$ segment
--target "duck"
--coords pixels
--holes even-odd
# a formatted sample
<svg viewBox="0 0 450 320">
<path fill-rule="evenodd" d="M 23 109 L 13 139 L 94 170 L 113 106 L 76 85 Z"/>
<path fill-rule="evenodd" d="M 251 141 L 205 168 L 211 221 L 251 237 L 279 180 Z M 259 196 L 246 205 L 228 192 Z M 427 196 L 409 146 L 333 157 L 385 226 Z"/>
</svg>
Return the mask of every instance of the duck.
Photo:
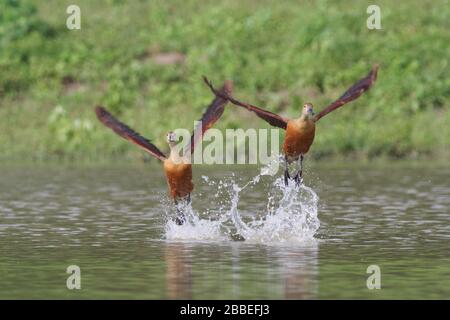
<svg viewBox="0 0 450 320">
<path fill-rule="evenodd" d="M 316 131 L 316 123 L 324 116 L 358 98 L 372 86 L 376 81 L 379 65 L 375 63 L 367 75 L 356 82 L 351 86 L 337 99 L 317 114 L 314 113 L 313 103 L 308 102 L 303 105 L 299 117 L 290 119 L 245 102 L 240 101 L 229 95 L 215 89 L 212 83 L 204 76 L 203 78 L 205 83 L 215 95 L 225 98 L 234 105 L 244 108 L 249 111 L 254 113 L 259 117 L 271 125 L 286 130 L 282 148 L 284 159 L 285 168 L 284 173 L 284 181 L 287 186 L 291 177 L 289 170 L 289 165 L 295 161 L 296 167 L 296 171 L 293 179 L 298 187 L 303 182 L 302 169 L 304 157 L 308 152 L 314 140 Z"/>
<path fill-rule="evenodd" d="M 177 209 L 176 224 L 181 225 L 185 223 L 186 217 L 180 208 L 179 204 L 191 204 L 191 194 L 194 188 L 192 180 L 192 170 L 191 155 L 207 130 L 212 127 L 217 120 L 221 117 L 228 100 L 222 97 L 231 95 L 232 89 L 232 82 L 227 80 L 224 84 L 220 91 L 220 95 L 216 95 L 198 122 L 189 142 L 183 151 L 181 156 L 177 146 L 178 138 L 174 131 L 169 131 L 166 136 L 166 140 L 170 150 L 168 155 L 165 154 L 149 140 L 112 115 L 105 107 L 99 105 L 95 107 L 95 112 L 99 121 L 118 135 L 141 148 L 162 163 L 169 191 L 169 196 L 173 199 Z"/>
</svg>

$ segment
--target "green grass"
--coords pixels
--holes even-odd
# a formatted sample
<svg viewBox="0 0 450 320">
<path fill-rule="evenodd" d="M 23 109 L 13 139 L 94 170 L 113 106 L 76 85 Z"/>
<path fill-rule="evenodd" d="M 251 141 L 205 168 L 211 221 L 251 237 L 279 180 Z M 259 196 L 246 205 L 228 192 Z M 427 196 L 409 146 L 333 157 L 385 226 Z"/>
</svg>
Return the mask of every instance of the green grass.
<svg viewBox="0 0 450 320">
<path fill-rule="evenodd" d="M 176 128 L 191 128 L 212 97 L 201 80 L 201 75 L 208 75 L 216 85 L 228 77 L 235 82 L 235 96 L 287 116 L 296 116 L 303 102 L 312 101 L 318 110 L 337 97 L 354 81 L 367 73 L 373 63 L 380 63 L 379 77 L 375 87 L 357 101 L 321 120 L 311 154 L 315 158 L 335 157 L 365 159 L 381 158 L 428 159 L 447 159 L 450 155 L 450 73 L 448 47 L 450 40 L 450 6 L 448 1 L 378 1 L 382 15 L 382 30 L 366 29 L 366 7 L 374 1 L 266 1 L 255 0 L 209 1 L 94 1 L 80 0 L 76 3 L 81 7 L 82 30 L 69 32 L 66 27 L 66 7 L 74 2 L 57 0 L 28 2 L 9 0 L 0 4 L 0 161 L 108 161 L 114 159 L 142 159 L 144 153 L 113 134 L 98 123 L 93 112 L 94 105 L 103 104 L 126 122 L 160 146 L 164 146 L 165 131 Z M 229 106 L 217 128 L 255 127 L 268 128 L 265 124 L 250 114 Z M 155 56 L 173 51 L 186 57 L 183 62 L 164 65 L 158 64 Z"/>
</svg>

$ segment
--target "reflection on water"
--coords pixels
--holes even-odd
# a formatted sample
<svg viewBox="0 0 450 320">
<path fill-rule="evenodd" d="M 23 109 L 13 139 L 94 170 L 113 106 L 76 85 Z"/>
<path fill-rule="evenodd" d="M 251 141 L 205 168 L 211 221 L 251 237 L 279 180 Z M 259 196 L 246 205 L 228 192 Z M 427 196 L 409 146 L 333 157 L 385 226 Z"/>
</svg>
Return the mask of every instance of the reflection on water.
<svg viewBox="0 0 450 320">
<path fill-rule="evenodd" d="M 172 299 L 209 298 L 212 290 L 217 290 L 214 294 L 221 298 L 266 298 L 289 299 L 308 299 L 317 298 L 317 290 L 318 286 L 317 277 L 317 245 L 310 245 L 293 248 L 286 247 L 260 248 L 261 254 L 257 257 L 248 257 L 249 248 L 243 243 L 235 243 L 230 247 L 218 246 L 227 253 L 218 254 L 211 252 L 213 257 L 199 261 L 201 255 L 197 253 L 199 246 L 206 252 L 214 250 L 218 247 L 207 244 L 198 244 L 194 245 L 181 242 L 163 242 L 165 253 L 166 275 L 166 297 Z M 264 267 L 258 267 L 250 264 L 249 260 L 258 263 L 268 264 Z M 219 264 L 219 270 L 214 270 L 209 264 Z M 195 269 L 193 273 L 193 264 Z"/>
<path fill-rule="evenodd" d="M 450 274 L 449 240 L 450 170 L 443 168 L 349 168 L 311 167 L 306 174 L 306 183 L 320 198 L 318 205 L 319 228 L 314 240 L 302 242 L 250 242 L 231 236 L 181 240 L 166 240 L 167 201 L 160 201 L 167 195 L 165 180 L 156 166 L 137 167 L 59 168 L 0 168 L 0 298 L 166 298 L 170 299 L 199 298 L 301 299 L 342 298 L 448 298 L 450 294 Z M 240 187 L 257 175 L 258 169 L 237 167 L 211 171 L 207 168 L 196 170 L 193 208 L 203 220 L 211 218 L 210 223 L 216 223 L 230 208 L 232 196 L 207 182 L 200 176 L 207 176 L 209 181 L 235 181 Z M 248 225 L 254 225 L 268 214 L 268 195 L 273 187 L 273 177 L 265 176 L 256 184 L 247 188 L 239 194 L 238 208 L 241 219 Z M 366 288 L 366 268 L 372 264 L 380 265 L 382 275 L 382 290 L 371 291 Z M 65 286 L 67 265 L 80 265 L 82 278 L 80 291 L 69 291 Z M 220 229 L 220 235 L 232 234 L 236 231 L 229 219 Z"/>
<path fill-rule="evenodd" d="M 192 287 L 191 260 L 188 253 L 183 243 L 167 243 L 165 246 L 166 279 L 167 298 L 171 299 L 192 299 Z"/>
<path fill-rule="evenodd" d="M 312 299 L 317 298 L 318 282 L 317 275 L 318 271 L 317 266 L 317 245 L 313 245 L 315 246 L 302 248 L 299 250 L 288 252 L 278 257 L 279 266 L 277 272 L 283 277 L 284 295 L 283 297 L 287 299 Z"/>
</svg>

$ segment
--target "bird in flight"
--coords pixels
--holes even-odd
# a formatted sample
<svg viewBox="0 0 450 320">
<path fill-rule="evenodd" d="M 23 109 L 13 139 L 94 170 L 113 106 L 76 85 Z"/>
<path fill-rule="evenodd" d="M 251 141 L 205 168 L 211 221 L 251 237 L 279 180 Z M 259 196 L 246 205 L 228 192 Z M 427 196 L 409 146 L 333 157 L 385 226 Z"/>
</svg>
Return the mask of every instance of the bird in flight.
<svg viewBox="0 0 450 320">
<path fill-rule="evenodd" d="M 180 156 L 179 151 L 176 147 L 178 138 L 174 132 L 168 132 L 166 138 L 171 151 L 168 157 L 161 151 L 150 141 L 117 119 L 102 106 L 97 106 L 95 110 L 98 120 L 117 134 L 123 138 L 135 144 L 163 163 L 163 167 L 168 185 L 170 197 L 174 199 L 177 210 L 176 224 L 182 225 L 185 221 L 185 217 L 182 211 L 179 210 L 178 204 L 181 203 L 189 204 L 191 200 L 190 195 L 194 187 L 192 180 L 192 165 L 190 159 L 195 147 L 202 138 L 206 131 L 220 118 L 224 111 L 225 104 L 229 101 L 221 96 L 230 96 L 232 89 L 232 81 L 226 81 L 220 91 L 220 95 L 216 95 L 214 99 L 200 119 L 192 135 L 190 140 L 186 146 L 182 155 Z"/>
<path fill-rule="evenodd" d="M 290 178 L 288 167 L 292 162 L 296 162 L 296 171 L 293 179 L 298 187 L 302 182 L 302 165 L 304 156 L 309 150 L 314 140 L 315 132 L 316 122 L 329 113 L 356 99 L 371 87 L 374 83 L 377 77 L 378 65 L 374 65 L 369 73 L 363 78 L 359 80 L 337 99 L 317 114 L 315 114 L 311 103 L 305 103 L 302 108 L 300 117 L 291 119 L 286 118 L 248 103 L 242 102 L 236 99 L 229 94 L 216 90 L 208 79 L 204 77 L 205 82 L 216 96 L 226 99 L 236 106 L 242 107 L 254 113 L 259 117 L 267 122 L 271 125 L 286 130 L 283 146 L 283 150 L 285 162 L 284 180 L 287 186 Z"/>
</svg>

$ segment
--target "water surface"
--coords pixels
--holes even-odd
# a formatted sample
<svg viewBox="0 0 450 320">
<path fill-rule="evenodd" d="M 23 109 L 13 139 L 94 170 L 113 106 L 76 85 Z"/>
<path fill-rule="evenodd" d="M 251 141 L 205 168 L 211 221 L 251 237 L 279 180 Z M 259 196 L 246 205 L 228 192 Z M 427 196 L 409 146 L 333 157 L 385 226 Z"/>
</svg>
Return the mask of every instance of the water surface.
<svg viewBox="0 0 450 320">
<path fill-rule="evenodd" d="M 100 298 L 151 299 L 159 298 L 228 299 L 308 299 L 351 298 L 364 299 L 383 298 L 429 299 L 450 297 L 450 170 L 446 168 L 416 167 L 322 167 L 318 165 L 307 169 L 305 182 L 319 197 L 317 211 L 320 227 L 312 239 L 301 241 L 247 241 L 236 235 L 231 221 L 225 222 L 217 237 L 195 239 L 202 231 L 194 228 L 189 239 L 167 239 L 166 229 L 170 202 L 167 198 L 165 181 L 159 166 L 154 165 L 129 166 L 68 167 L 0 167 L 0 298 L 80 298 L 85 299 Z M 225 215 L 231 206 L 231 199 L 217 190 L 217 181 L 235 181 L 240 187 L 258 174 L 258 169 L 232 166 L 216 169 L 196 168 L 194 180 L 196 187 L 193 197 L 193 208 L 202 218 L 216 221 Z M 268 193 L 273 183 L 274 177 L 262 177 L 260 182 L 240 192 L 237 207 L 244 223 L 263 218 L 267 215 Z M 81 269 L 81 290 L 67 290 L 66 284 L 68 265 L 78 265 Z M 369 290 L 366 285 L 368 265 L 378 265 L 381 270 L 381 290 Z"/>
</svg>

